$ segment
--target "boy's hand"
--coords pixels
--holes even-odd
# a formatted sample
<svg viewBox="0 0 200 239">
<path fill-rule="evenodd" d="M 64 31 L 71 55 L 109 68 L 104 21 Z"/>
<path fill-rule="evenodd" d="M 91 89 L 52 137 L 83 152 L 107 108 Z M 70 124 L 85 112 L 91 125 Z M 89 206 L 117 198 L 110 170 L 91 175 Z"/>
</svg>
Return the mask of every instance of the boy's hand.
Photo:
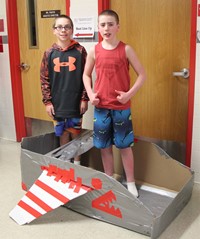
<svg viewBox="0 0 200 239">
<path fill-rule="evenodd" d="M 52 104 L 48 104 L 47 106 L 46 104 L 46 111 L 48 115 L 52 118 L 54 118 L 55 112 L 54 113 L 54 108 Z"/>
<path fill-rule="evenodd" d="M 80 106 L 80 114 L 84 114 L 87 110 L 88 108 L 88 102 L 86 101 L 81 101 Z"/>
<path fill-rule="evenodd" d="M 90 100 L 91 104 L 95 106 L 99 104 L 100 100 L 98 97 L 98 93 L 94 93 L 90 96 Z"/>
<path fill-rule="evenodd" d="M 118 94 L 117 99 L 121 104 L 124 104 L 128 102 L 129 98 L 126 92 L 116 90 L 114 91 Z"/>
</svg>

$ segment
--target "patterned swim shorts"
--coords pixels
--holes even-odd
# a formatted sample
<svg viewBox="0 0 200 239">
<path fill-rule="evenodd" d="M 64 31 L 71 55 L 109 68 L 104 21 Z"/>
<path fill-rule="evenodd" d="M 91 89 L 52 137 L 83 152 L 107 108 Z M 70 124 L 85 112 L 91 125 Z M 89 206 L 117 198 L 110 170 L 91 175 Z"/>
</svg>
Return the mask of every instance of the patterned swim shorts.
<svg viewBox="0 0 200 239">
<path fill-rule="evenodd" d="M 82 118 L 65 118 L 67 119 L 62 119 L 58 121 L 56 120 L 52 121 L 54 122 L 54 127 L 55 135 L 57 136 L 61 136 L 65 130 L 66 131 L 67 131 L 74 134 L 79 134 L 81 130 L 82 126 Z"/>
<path fill-rule="evenodd" d="M 95 148 L 106 148 L 112 146 L 110 145 L 114 145 L 118 148 L 126 148 L 132 146 L 134 143 L 134 134 L 133 130 L 131 114 L 130 109 L 124 110 L 114 110 L 99 108 L 95 108 L 94 113 L 94 136 L 93 140 Z"/>
</svg>

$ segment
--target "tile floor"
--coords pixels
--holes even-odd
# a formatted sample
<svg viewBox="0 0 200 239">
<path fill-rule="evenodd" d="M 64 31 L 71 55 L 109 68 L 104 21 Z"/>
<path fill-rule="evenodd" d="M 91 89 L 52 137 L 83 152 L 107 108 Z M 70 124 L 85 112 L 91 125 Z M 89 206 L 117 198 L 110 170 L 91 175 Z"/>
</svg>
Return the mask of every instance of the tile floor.
<svg viewBox="0 0 200 239">
<path fill-rule="evenodd" d="M 0 206 L 1 204 L 0 213 L 0 237 L 4 239 L 37 239 L 62 239 L 64 238 L 79 239 L 83 238 L 88 239 L 120 239 L 124 238 L 129 239 L 148 239 L 149 237 L 136 233 L 132 231 L 90 218 L 62 207 L 50 212 L 29 224 L 29 225 L 20 226 L 13 221 L 9 216 L 9 212 L 14 208 L 25 192 L 21 188 L 20 156 L 20 143 L 0 139 L 0 166 L 1 174 L 0 179 Z M 169 226 L 160 236 L 159 239 L 196 239 L 200 238 L 199 234 L 200 226 L 200 184 L 194 184 L 193 193 L 191 199 L 187 205 Z"/>
</svg>

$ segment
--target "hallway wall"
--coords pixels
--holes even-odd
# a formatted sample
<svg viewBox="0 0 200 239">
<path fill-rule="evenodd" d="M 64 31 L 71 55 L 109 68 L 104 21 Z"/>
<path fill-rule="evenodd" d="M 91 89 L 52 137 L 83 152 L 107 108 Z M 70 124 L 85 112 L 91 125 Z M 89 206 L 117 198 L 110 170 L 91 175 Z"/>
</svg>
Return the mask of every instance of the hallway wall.
<svg viewBox="0 0 200 239">
<path fill-rule="evenodd" d="M 9 50 L 8 47 L 7 25 L 6 12 L 6 5 L 5 0 L 0 0 L 0 123 L 0 138 L 2 138 L 16 141 L 15 125 L 14 118 L 13 105 L 12 92 L 10 76 Z"/>
<path fill-rule="evenodd" d="M 94 27 L 95 35 L 93 39 L 77 39 L 80 42 L 86 49 L 88 53 L 92 45 L 96 44 L 98 41 L 98 31 L 97 26 L 98 6 L 98 1 L 91 0 L 87 0 L 83 3 L 78 0 L 71 0 L 70 15 L 73 21 L 74 21 L 74 18 L 81 17 L 93 17 L 94 19 Z M 89 106 L 88 110 L 85 114 L 83 118 L 83 128 L 89 129 L 93 129 L 93 107 L 89 102 L 88 106 Z"/>
</svg>

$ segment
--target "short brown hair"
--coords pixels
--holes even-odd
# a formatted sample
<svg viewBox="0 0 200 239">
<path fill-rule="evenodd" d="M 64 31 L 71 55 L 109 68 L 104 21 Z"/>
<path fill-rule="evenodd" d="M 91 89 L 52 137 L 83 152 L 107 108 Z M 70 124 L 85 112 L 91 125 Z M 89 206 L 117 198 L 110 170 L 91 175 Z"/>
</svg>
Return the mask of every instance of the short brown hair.
<svg viewBox="0 0 200 239">
<path fill-rule="evenodd" d="M 63 14 L 58 16 L 54 19 L 53 28 L 54 28 L 56 24 L 56 20 L 61 18 L 65 18 L 69 20 L 73 31 L 74 25 L 73 27 L 73 22 L 71 18 L 68 16 Z"/>
<path fill-rule="evenodd" d="M 117 24 L 119 24 L 119 18 L 118 14 L 114 11 L 110 9 L 106 9 L 108 10 L 104 10 L 98 15 L 100 16 L 105 15 L 109 16 L 113 16 L 116 20 Z"/>
</svg>

